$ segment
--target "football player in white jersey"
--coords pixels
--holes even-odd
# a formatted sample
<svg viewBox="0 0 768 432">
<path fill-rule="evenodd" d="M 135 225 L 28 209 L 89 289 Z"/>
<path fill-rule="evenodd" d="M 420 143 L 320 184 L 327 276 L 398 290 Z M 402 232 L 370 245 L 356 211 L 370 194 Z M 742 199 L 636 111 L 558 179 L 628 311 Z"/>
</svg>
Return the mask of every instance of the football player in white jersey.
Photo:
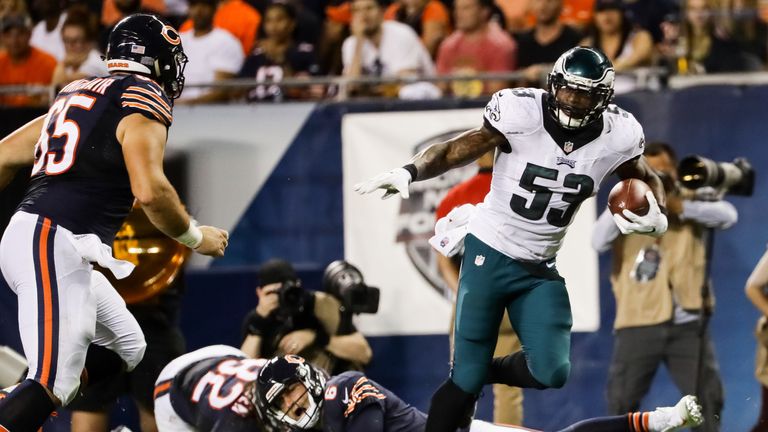
<svg viewBox="0 0 768 432">
<path fill-rule="evenodd" d="M 356 191 L 365 194 L 384 188 L 384 198 L 400 193 L 407 199 L 409 183 L 437 176 L 453 168 L 467 164 L 490 150 L 496 150 L 491 190 L 469 223 L 461 272 L 454 329 L 455 343 L 450 378 L 434 393 L 425 432 L 452 432 L 468 423 L 476 397 L 485 383 L 502 383 L 514 386 L 541 389 L 563 387 L 570 372 L 570 333 L 572 318 L 565 282 L 555 269 L 555 258 L 570 223 L 581 202 L 596 193 L 600 183 L 613 172 L 621 178 L 637 178 L 646 182 L 654 192 L 647 194 L 651 210 L 643 216 L 625 212 L 626 219 L 615 216 L 622 233 L 641 233 L 658 236 L 667 230 L 663 184 L 643 158 L 644 138 L 641 126 L 631 114 L 610 103 L 613 95 L 614 68 L 604 54 L 592 48 L 578 47 L 565 52 L 556 62 L 548 80 L 547 90 L 525 88 L 507 89 L 497 92 L 485 108 L 483 125 L 445 142 L 434 144 L 418 154 L 404 167 L 394 169 L 355 186 Z M 494 360 L 493 355 L 499 324 L 505 308 L 522 342 L 524 351 Z"/>
</svg>

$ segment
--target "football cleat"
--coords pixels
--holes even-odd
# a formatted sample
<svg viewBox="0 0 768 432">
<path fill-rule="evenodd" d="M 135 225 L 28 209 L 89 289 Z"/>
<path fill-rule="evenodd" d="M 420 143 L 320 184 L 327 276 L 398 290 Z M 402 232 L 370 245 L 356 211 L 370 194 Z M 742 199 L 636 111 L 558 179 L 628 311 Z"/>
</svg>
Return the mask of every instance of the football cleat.
<svg viewBox="0 0 768 432">
<path fill-rule="evenodd" d="M 702 409 L 695 396 L 687 395 L 680 399 L 680 400 L 674 407 L 660 407 L 651 413 L 649 421 L 649 429 L 654 432 L 671 432 L 686 428 L 700 426 L 703 422 Z"/>
</svg>

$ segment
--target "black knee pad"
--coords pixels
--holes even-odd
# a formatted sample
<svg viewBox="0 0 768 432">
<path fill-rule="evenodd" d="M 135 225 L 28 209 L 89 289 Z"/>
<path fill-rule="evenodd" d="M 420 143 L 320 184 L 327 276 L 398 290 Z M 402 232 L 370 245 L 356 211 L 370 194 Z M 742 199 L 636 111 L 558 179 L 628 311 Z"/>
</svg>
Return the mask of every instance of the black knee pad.
<svg viewBox="0 0 768 432">
<path fill-rule="evenodd" d="M 6 429 L 11 432 L 36 432 L 43 424 L 55 409 L 54 403 L 43 386 L 39 382 L 28 379 L 19 384 L 0 404 L 0 424 Z"/>
<path fill-rule="evenodd" d="M 87 380 L 86 386 L 93 385 L 118 376 L 126 370 L 126 365 L 119 355 L 112 351 L 99 345 L 91 344 L 88 349 L 85 365 Z"/>
<path fill-rule="evenodd" d="M 523 352 L 518 352 L 514 354 L 502 357 L 497 357 L 493 359 L 489 368 L 487 383 L 494 384 L 505 384 L 513 387 L 543 389 L 549 388 L 549 386 L 537 380 L 531 373 Z"/>
</svg>

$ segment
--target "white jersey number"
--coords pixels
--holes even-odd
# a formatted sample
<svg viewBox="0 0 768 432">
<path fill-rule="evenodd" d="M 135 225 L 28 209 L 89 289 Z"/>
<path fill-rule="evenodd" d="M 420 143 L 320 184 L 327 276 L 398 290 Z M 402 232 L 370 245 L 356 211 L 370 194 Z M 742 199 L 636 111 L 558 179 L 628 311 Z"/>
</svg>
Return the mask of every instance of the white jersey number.
<svg viewBox="0 0 768 432">
<path fill-rule="evenodd" d="M 530 220 L 540 220 L 546 214 L 546 219 L 549 224 L 558 227 L 564 227 L 569 225 L 573 216 L 581 203 L 591 195 L 594 189 L 594 180 L 586 175 L 569 173 L 563 179 L 563 186 L 576 192 L 562 194 L 562 201 L 571 204 L 565 209 L 552 208 L 547 212 L 553 193 L 548 187 L 535 184 L 536 178 L 541 178 L 554 181 L 558 180 L 559 174 L 558 170 L 528 163 L 521 177 L 520 187 L 534 194 L 528 206 L 529 199 L 514 193 L 510 201 L 510 206 L 513 211 L 523 217 Z"/>
<path fill-rule="evenodd" d="M 65 98 L 59 99 L 48 111 L 40 137 L 35 147 L 35 154 L 36 158 L 32 171 L 33 176 L 44 168 L 47 175 L 55 175 L 62 174 L 68 171 L 74 163 L 77 149 L 80 139 L 80 126 L 73 120 L 68 118 L 69 108 L 76 108 L 88 111 L 92 108 L 96 101 L 94 97 L 79 94 L 75 94 Z M 55 138 L 67 137 L 63 145 L 51 145 L 51 138 Z M 49 136 L 49 129 L 53 126 L 53 133 Z"/>
</svg>

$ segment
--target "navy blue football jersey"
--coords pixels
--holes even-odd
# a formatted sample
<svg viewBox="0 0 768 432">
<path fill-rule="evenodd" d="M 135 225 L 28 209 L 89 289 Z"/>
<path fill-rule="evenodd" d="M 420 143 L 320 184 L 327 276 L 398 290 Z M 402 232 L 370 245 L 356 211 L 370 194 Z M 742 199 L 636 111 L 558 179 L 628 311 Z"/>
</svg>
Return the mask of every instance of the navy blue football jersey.
<svg viewBox="0 0 768 432">
<path fill-rule="evenodd" d="M 171 383 L 170 392 L 171 403 L 176 413 L 187 423 L 193 426 L 198 432 L 256 432 L 265 430 L 259 418 L 249 394 L 261 368 L 266 364 L 267 360 L 242 358 L 233 356 L 226 356 L 207 359 L 194 363 L 178 373 Z"/>
<path fill-rule="evenodd" d="M 426 424 L 426 414 L 406 403 L 389 390 L 357 371 L 349 371 L 333 377 L 327 382 L 322 415 L 323 432 L 372 432 L 357 429 L 349 423 L 356 415 L 369 405 L 376 405 L 384 412 L 384 419 L 383 432 L 423 432 Z"/>
<path fill-rule="evenodd" d="M 292 94 L 283 94 L 287 91 L 275 83 L 285 78 L 300 75 L 318 75 L 319 67 L 316 58 L 314 48 L 310 43 L 292 44 L 285 53 L 284 59 L 278 62 L 268 56 L 264 50 L 257 46 L 245 60 L 238 77 L 255 79 L 259 82 L 272 81 L 273 83 L 260 85 L 248 91 L 246 97 L 248 101 L 256 101 L 269 99 L 290 98 Z"/>
<path fill-rule="evenodd" d="M 97 234 L 105 244 L 111 244 L 115 235 L 132 207 L 133 197 L 120 143 L 116 137 L 117 127 L 122 118 L 130 114 L 138 113 L 170 127 L 172 120 L 172 106 L 159 84 L 149 79 L 132 73 L 99 78 L 77 80 L 64 87 L 58 95 L 48 112 L 36 148 L 32 176 L 24 198 L 18 209 L 47 217 L 76 234 Z"/>
</svg>

